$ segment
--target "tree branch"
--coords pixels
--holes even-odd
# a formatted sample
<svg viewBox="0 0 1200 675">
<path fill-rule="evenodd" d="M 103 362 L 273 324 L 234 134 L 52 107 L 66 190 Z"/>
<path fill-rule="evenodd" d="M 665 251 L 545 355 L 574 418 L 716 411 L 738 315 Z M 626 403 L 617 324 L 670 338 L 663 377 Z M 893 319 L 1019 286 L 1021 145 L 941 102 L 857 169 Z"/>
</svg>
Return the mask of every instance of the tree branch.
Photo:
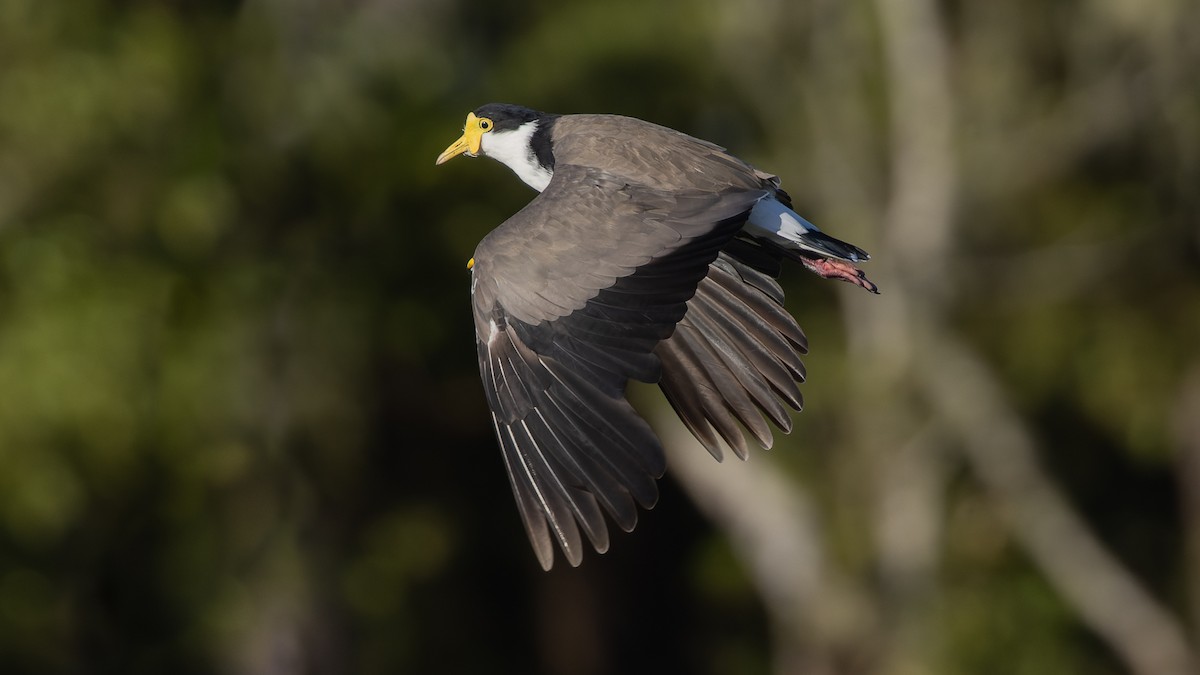
<svg viewBox="0 0 1200 675">
<path fill-rule="evenodd" d="M 666 447 L 671 475 L 681 483 L 699 509 L 729 537 L 735 554 L 741 561 L 752 578 L 777 633 L 775 667 L 777 673 L 835 674 L 838 648 L 861 650 L 861 633 L 873 623 L 869 604 L 826 564 L 821 532 L 812 506 L 802 487 L 787 478 L 767 453 L 756 454 L 748 461 L 715 462 L 665 405 L 652 407 L 651 420 Z"/>
<path fill-rule="evenodd" d="M 956 434 L 971 465 L 1005 513 L 1013 532 L 1050 580 L 1089 625 L 1106 640 L 1134 672 L 1146 675 L 1184 675 L 1197 672 L 1199 664 L 1189 648 L 1183 629 L 1105 549 L 1045 475 L 1037 461 L 1038 449 L 1032 433 L 1007 402 L 985 365 L 957 341 L 925 326 L 922 338 L 922 362 L 917 370 L 924 388 L 938 414 Z"/>
</svg>

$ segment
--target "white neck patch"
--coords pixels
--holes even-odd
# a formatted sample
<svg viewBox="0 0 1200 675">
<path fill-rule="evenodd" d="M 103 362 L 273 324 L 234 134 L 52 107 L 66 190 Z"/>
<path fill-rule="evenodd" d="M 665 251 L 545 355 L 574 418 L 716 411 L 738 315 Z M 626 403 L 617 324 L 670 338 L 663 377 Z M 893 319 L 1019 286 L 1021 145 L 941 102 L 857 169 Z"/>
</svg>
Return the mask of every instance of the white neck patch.
<svg viewBox="0 0 1200 675">
<path fill-rule="evenodd" d="M 530 144 L 531 138 L 538 125 L 536 121 L 526 123 L 512 131 L 493 131 L 482 135 L 481 139 L 480 154 L 496 160 L 511 168 L 521 180 L 539 192 L 545 189 L 552 177 L 552 172 L 540 165 Z"/>
</svg>

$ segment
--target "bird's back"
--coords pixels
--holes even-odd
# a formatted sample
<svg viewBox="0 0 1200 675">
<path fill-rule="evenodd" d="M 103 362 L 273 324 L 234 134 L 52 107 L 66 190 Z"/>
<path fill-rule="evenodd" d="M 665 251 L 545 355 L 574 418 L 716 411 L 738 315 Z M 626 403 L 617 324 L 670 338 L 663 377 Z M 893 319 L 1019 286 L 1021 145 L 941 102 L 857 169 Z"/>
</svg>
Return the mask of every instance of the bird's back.
<svg viewBox="0 0 1200 675">
<path fill-rule="evenodd" d="M 703 190 L 720 191 L 732 188 L 754 190 L 778 186 L 773 176 L 757 171 L 719 146 L 665 127 L 634 118 L 615 115 L 577 114 L 557 118 L 552 135 L 555 162 L 597 168 L 633 183 L 667 191 L 686 190 Z"/>
</svg>

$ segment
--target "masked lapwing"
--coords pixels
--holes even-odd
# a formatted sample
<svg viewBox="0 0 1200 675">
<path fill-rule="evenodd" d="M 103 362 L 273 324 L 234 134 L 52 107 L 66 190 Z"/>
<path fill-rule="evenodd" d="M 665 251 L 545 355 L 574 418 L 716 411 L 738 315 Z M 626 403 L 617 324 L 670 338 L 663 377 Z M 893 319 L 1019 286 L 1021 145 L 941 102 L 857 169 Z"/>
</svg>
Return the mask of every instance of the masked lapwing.
<svg viewBox="0 0 1200 675">
<path fill-rule="evenodd" d="M 624 397 L 629 379 L 658 384 L 682 421 L 716 459 L 723 458 L 722 443 L 743 459 L 749 451 L 742 427 L 765 449 L 773 443 L 767 419 L 786 433 L 792 428 L 788 409 L 800 410 L 807 338 L 787 311 L 777 277 L 784 259 L 794 260 L 825 278 L 843 279 L 876 293 L 877 289 L 854 264 L 869 259 L 862 249 L 826 235 L 795 212 L 777 177 L 755 169 L 714 144 L 639 119 L 612 115 L 552 115 L 509 104 L 488 104 L 468 114 L 462 136 L 436 158 L 439 165 L 461 154 L 498 159 L 540 194 L 482 240 L 468 263 L 480 370 L 495 429 L 524 526 L 542 567 L 552 567 L 556 541 L 572 566 L 581 563 L 584 535 L 599 553 L 610 546 L 604 512 L 625 532 L 635 528 L 639 505 L 649 510 L 658 498 L 656 481 L 665 471 L 664 452 L 655 434 Z"/>
</svg>

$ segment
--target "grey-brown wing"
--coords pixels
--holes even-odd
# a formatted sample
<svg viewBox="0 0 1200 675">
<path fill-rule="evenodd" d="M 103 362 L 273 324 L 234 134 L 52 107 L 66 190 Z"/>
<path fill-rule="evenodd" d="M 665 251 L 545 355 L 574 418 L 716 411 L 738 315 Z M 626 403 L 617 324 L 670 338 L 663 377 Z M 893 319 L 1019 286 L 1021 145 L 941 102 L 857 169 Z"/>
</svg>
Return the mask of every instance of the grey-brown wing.
<svg viewBox="0 0 1200 675">
<path fill-rule="evenodd" d="M 773 439 L 768 420 L 786 433 L 792 429 L 788 408 L 799 411 L 803 400 L 797 385 L 806 377 L 801 355 L 807 351 L 807 340 L 792 316 L 785 310 L 782 290 L 773 278 L 780 271 L 780 253 L 740 238 L 727 245 L 700 284 L 675 332 L 655 348 L 663 366 L 659 386 L 683 422 L 718 461 L 723 458 L 722 441 L 744 460 L 750 451 L 741 426 L 764 448 L 772 447 Z"/>
<path fill-rule="evenodd" d="M 555 177 L 542 195 L 483 240 L 476 251 L 472 291 L 481 376 L 516 499 L 528 536 L 543 567 L 551 567 L 555 540 L 573 566 L 583 558 L 580 528 L 598 551 L 607 550 L 608 537 L 603 510 L 626 532 L 636 525 L 637 505 L 651 507 L 658 497 L 655 480 L 665 469 L 662 449 L 653 433 L 623 397 L 627 380 L 658 381 L 661 365 L 654 348 L 671 334 L 720 249 L 730 241 L 764 191 L 666 192 L 618 181 L 601 171 L 567 165 L 556 167 Z"/>
</svg>

